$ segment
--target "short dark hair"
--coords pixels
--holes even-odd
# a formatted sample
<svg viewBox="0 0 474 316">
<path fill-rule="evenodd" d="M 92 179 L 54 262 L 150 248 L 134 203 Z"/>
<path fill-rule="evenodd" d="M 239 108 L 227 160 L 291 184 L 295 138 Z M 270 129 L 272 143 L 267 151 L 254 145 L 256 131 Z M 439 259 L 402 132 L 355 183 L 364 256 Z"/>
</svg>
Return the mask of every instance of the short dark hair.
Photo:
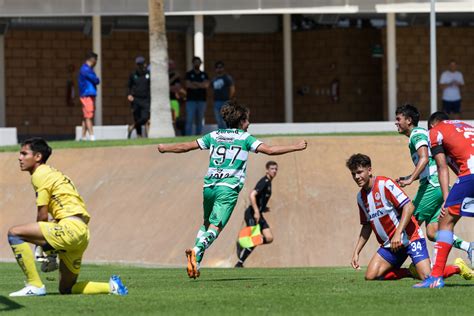
<svg viewBox="0 0 474 316">
<path fill-rule="evenodd" d="M 221 61 L 217 61 L 215 64 L 215 68 L 222 67 L 224 67 L 224 63 Z"/>
<path fill-rule="evenodd" d="M 98 55 L 95 53 L 91 51 L 87 53 L 86 56 L 86 60 L 92 59 L 93 58 L 97 60 L 98 59 Z"/>
<path fill-rule="evenodd" d="M 351 171 L 355 170 L 360 167 L 371 167 L 371 161 L 370 157 L 364 154 L 358 153 L 357 154 L 353 154 L 346 162 L 346 167 Z"/>
<path fill-rule="evenodd" d="M 221 114 L 224 121 L 225 121 L 228 128 L 239 128 L 242 121 L 248 119 L 249 115 L 249 109 L 244 105 L 240 104 L 235 101 L 227 101 L 221 110 Z"/>
<path fill-rule="evenodd" d="M 265 166 L 266 168 L 267 169 L 268 169 L 272 166 L 278 166 L 277 162 L 273 161 L 268 161 Z"/>
<path fill-rule="evenodd" d="M 200 57 L 196 56 L 195 55 L 192 59 L 192 63 L 194 63 L 196 60 L 202 63 L 202 61 Z"/>
<path fill-rule="evenodd" d="M 432 124 L 436 122 L 441 122 L 445 120 L 449 120 L 449 118 L 448 114 L 442 111 L 438 111 L 431 114 L 431 115 L 428 121 L 428 129 L 430 129 Z"/>
<path fill-rule="evenodd" d="M 409 118 L 411 119 L 412 123 L 415 127 L 418 126 L 419 121 L 420 117 L 420 113 L 416 107 L 408 103 L 402 105 L 397 107 L 396 111 L 396 115 L 402 114 L 405 118 Z"/>
<path fill-rule="evenodd" d="M 21 143 L 21 147 L 28 145 L 31 150 L 33 154 L 40 153 L 42 157 L 41 162 L 42 163 L 46 163 L 48 159 L 52 153 L 52 149 L 43 138 L 37 137 L 33 137 L 35 138 L 31 138 L 27 139 Z"/>
</svg>

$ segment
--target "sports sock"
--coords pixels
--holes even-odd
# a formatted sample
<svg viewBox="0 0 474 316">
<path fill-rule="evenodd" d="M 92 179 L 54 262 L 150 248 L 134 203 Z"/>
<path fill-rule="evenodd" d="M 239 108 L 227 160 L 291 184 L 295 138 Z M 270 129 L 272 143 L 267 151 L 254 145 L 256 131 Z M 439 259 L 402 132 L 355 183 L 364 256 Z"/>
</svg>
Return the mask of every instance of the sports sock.
<svg viewBox="0 0 474 316">
<path fill-rule="evenodd" d="M 250 247 L 252 248 L 246 248 L 242 249 L 241 253 L 239 255 L 239 262 L 243 264 L 250 254 L 251 254 L 255 247 Z"/>
<path fill-rule="evenodd" d="M 194 246 L 196 246 L 198 243 L 203 234 L 207 233 L 206 232 L 206 229 L 204 225 L 202 225 L 199 229 L 196 237 Z"/>
<path fill-rule="evenodd" d="M 455 235 L 453 235 L 453 241 L 454 239 L 453 246 L 454 247 L 458 249 L 461 249 L 467 252 L 469 250 L 470 244 L 470 243 L 465 241 L 459 237 Z"/>
<path fill-rule="evenodd" d="M 444 270 L 443 277 L 444 278 L 448 278 L 453 275 L 458 274 L 460 274 L 460 268 L 458 266 L 450 265 L 451 266 L 446 266 Z"/>
<path fill-rule="evenodd" d="M 42 287 L 43 285 L 38 273 L 34 260 L 34 255 L 29 245 L 17 236 L 8 235 L 8 239 L 18 264 L 21 268 L 27 279 L 27 283 L 36 287 Z"/>
<path fill-rule="evenodd" d="M 198 242 L 196 244 L 193 249 L 195 252 L 196 256 L 196 260 L 197 262 L 201 262 L 203 256 L 206 249 L 210 247 L 210 246 L 217 237 L 218 235 L 218 231 L 212 228 L 209 228 L 205 233 L 201 235 Z"/>
<path fill-rule="evenodd" d="M 434 277 L 441 277 L 443 276 L 449 254 L 452 247 L 453 239 L 453 231 L 442 230 L 438 232 L 437 242 L 434 247 L 435 249 L 435 263 L 433 267 L 431 275 Z"/>
<path fill-rule="evenodd" d="M 74 284 L 71 290 L 72 295 L 73 294 L 109 294 L 110 292 L 110 288 L 109 283 L 103 282 L 82 281 L 75 284 Z"/>
<path fill-rule="evenodd" d="M 396 280 L 409 277 L 413 277 L 412 276 L 408 268 L 400 268 L 398 269 L 392 269 L 385 274 L 385 275 L 381 277 L 381 280 Z"/>
</svg>

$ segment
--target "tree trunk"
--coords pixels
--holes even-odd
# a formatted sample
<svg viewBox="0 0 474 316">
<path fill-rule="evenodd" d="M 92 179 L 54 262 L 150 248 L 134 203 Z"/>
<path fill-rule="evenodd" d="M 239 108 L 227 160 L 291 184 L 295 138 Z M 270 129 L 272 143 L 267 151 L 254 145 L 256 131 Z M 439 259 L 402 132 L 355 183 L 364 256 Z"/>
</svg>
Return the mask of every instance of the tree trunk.
<svg viewBox="0 0 474 316">
<path fill-rule="evenodd" d="M 153 138 L 162 137 L 174 137 L 175 133 L 172 123 L 169 95 L 168 62 L 167 42 L 163 0 L 148 0 L 149 16 L 149 40 L 150 54 L 151 76 L 151 109 L 149 137 Z"/>
</svg>

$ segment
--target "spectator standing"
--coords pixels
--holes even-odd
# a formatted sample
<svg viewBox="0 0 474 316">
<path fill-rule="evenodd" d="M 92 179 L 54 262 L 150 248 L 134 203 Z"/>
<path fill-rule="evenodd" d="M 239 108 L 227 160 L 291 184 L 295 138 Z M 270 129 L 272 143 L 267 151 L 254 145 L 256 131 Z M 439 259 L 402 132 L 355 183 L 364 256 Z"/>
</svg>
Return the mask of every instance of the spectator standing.
<svg viewBox="0 0 474 316">
<path fill-rule="evenodd" d="M 216 77 L 213 78 L 211 86 L 214 92 L 214 112 L 217 124 L 219 129 L 223 129 L 227 128 L 221 114 L 221 109 L 226 102 L 234 98 L 235 92 L 235 86 L 232 77 L 225 72 L 224 65 L 223 61 L 219 61 L 215 63 L 215 67 Z"/>
<path fill-rule="evenodd" d="M 128 101 L 131 102 L 131 106 L 134 119 L 134 124 L 129 127 L 129 137 L 134 128 L 136 129 L 137 137 L 142 137 L 142 126 L 145 125 L 146 135 L 148 135 L 148 130 L 150 115 L 151 98 L 150 95 L 150 74 L 147 68 L 144 57 L 139 56 L 135 59 L 136 69 L 131 74 L 128 81 Z"/>
<path fill-rule="evenodd" d="M 95 109 L 95 99 L 97 95 L 97 86 L 100 82 L 100 80 L 95 73 L 93 68 L 94 68 L 97 62 L 98 55 L 93 52 L 89 52 L 86 56 L 86 60 L 80 69 L 78 82 L 80 99 L 82 106 L 83 115 L 82 126 L 82 140 L 86 140 L 87 132 L 89 135 L 89 139 L 95 142 L 95 138 L 93 130 L 93 121 Z"/>
<path fill-rule="evenodd" d="M 461 88 L 464 84 L 464 80 L 463 76 L 461 72 L 457 70 L 457 64 L 455 60 L 451 60 L 449 65 L 449 69 L 443 72 L 440 79 L 440 85 L 443 90 L 443 94 L 442 98 L 443 102 L 443 111 L 451 115 L 455 119 L 459 119 L 461 110 Z"/>
<path fill-rule="evenodd" d="M 196 125 L 195 135 L 201 135 L 202 131 L 203 120 L 206 106 L 206 99 L 207 97 L 206 90 L 209 86 L 209 79 L 208 75 L 200 70 L 202 62 L 200 58 L 195 56 L 192 60 L 193 65 L 193 69 L 186 73 L 186 86 L 187 90 L 186 113 L 186 135 L 193 135 L 192 131 L 193 121 Z"/>
</svg>

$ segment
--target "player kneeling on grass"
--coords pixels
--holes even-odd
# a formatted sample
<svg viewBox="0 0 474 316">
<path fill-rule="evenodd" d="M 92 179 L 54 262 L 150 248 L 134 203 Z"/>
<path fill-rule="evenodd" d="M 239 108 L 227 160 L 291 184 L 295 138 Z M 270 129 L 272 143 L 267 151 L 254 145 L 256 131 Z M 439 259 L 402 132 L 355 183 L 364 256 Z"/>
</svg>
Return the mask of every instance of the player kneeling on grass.
<svg viewBox="0 0 474 316">
<path fill-rule="evenodd" d="M 29 172 L 36 195 L 37 213 L 37 222 L 13 227 L 9 229 L 8 239 L 16 259 L 27 279 L 27 283 L 24 288 L 16 292 L 10 293 L 10 296 L 37 296 L 46 295 L 46 289 L 40 278 L 35 265 L 33 252 L 27 243 L 31 243 L 41 247 L 48 254 L 57 253 L 60 261 L 59 266 L 60 279 L 59 284 L 59 293 L 64 294 L 109 294 L 126 295 L 128 291 L 118 276 L 113 275 L 108 282 L 77 281 L 78 275 L 80 271 L 82 256 L 88 245 L 89 239 L 89 232 L 88 225 L 90 218 L 82 198 L 69 178 L 53 168 L 45 164 L 52 152 L 46 141 L 40 138 L 32 138 L 22 143 L 20 152 L 19 161 L 21 170 Z M 52 215 L 53 221 L 48 222 L 48 214 Z"/>
<path fill-rule="evenodd" d="M 190 278 L 196 278 L 200 276 L 199 267 L 205 251 L 216 239 L 229 220 L 237 201 L 239 193 L 244 184 L 248 157 L 249 152 L 262 153 L 269 155 L 278 155 L 306 149 L 307 144 L 304 140 L 295 145 L 281 146 L 268 146 L 246 132 L 249 125 L 249 108 L 235 102 L 230 102 L 223 106 L 221 112 L 223 119 L 227 125 L 228 129 L 219 129 L 191 142 L 175 144 L 158 144 L 158 150 L 162 153 L 170 152 L 181 153 L 199 149 L 210 149 L 208 172 L 204 178 L 203 203 L 204 209 L 203 224 L 199 230 L 193 248 L 185 251 L 188 260 L 187 273 Z"/>
<path fill-rule="evenodd" d="M 431 274 L 430 261 L 423 233 L 413 215 L 414 206 L 408 197 L 395 181 L 390 178 L 372 175 L 371 161 L 369 157 L 363 154 L 354 154 L 347 160 L 346 165 L 351 172 L 353 179 L 361 189 L 357 197 L 362 228 L 352 258 L 351 264 L 354 269 L 359 269 L 359 255 L 369 238 L 373 230 L 381 246 L 369 263 L 365 276 L 366 280 L 394 280 L 409 277 L 419 278 L 423 280 Z M 447 266 L 443 276 L 448 277 L 454 274 L 460 274 L 466 279 L 472 279 L 472 271 L 459 257 L 453 266 Z M 409 255 L 413 264 L 409 269 L 400 268 Z"/>
</svg>

